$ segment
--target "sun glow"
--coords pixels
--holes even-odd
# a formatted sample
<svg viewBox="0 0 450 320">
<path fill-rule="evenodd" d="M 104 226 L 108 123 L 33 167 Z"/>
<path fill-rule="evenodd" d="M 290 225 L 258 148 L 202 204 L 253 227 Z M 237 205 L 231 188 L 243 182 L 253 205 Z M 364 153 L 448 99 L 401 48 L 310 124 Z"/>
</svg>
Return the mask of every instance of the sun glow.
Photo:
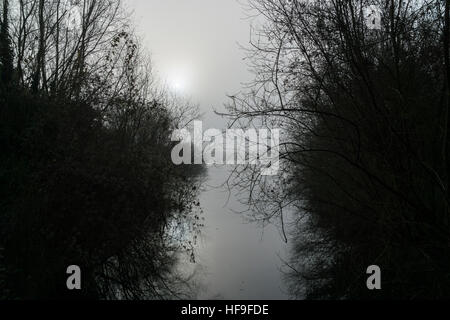
<svg viewBox="0 0 450 320">
<path fill-rule="evenodd" d="M 170 89 L 177 93 L 186 94 L 191 90 L 190 85 L 191 84 L 190 69 L 185 66 L 180 66 L 172 68 L 167 74 L 166 80 L 168 85 Z"/>
<path fill-rule="evenodd" d="M 169 81 L 170 83 L 171 88 L 177 92 L 185 92 L 186 90 L 186 80 L 185 78 L 181 76 L 176 76 L 178 77 L 174 77 Z"/>
</svg>

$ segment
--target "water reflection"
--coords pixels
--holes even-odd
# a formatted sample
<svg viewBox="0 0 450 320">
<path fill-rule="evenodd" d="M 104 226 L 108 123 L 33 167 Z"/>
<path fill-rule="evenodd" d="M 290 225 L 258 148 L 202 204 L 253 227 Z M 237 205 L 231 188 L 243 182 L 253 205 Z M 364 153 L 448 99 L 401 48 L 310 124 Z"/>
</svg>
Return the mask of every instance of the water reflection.
<svg viewBox="0 0 450 320">
<path fill-rule="evenodd" d="M 263 229 L 253 223 L 246 223 L 241 215 L 234 213 L 245 210 L 245 206 L 238 201 L 237 196 L 241 199 L 243 195 L 238 193 L 234 190 L 228 191 L 226 187 L 220 187 L 228 177 L 229 171 L 226 167 L 218 168 L 210 167 L 208 171 L 208 177 L 205 182 L 200 197 L 200 202 L 204 212 L 205 226 L 196 248 L 196 264 L 184 263 L 184 268 L 196 271 L 195 280 L 198 292 L 197 299 L 288 299 L 287 290 L 283 280 L 282 267 L 282 259 L 287 257 L 288 244 L 284 243 L 276 227 L 268 226 Z"/>
</svg>

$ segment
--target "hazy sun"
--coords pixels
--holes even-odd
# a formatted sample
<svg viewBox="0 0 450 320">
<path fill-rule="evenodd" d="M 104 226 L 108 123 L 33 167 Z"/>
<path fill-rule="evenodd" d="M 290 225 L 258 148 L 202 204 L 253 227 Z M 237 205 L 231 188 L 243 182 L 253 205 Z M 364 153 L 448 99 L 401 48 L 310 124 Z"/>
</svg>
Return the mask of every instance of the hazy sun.
<svg viewBox="0 0 450 320">
<path fill-rule="evenodd" d="M 166 74 L 166 78 L 167 84 L 171 90 L 176 91 L 174 92 L 185 94 L 189 93 L 191 85 L 191 68 L 185 65 L 178 65 L 170 68 Z"/>
<path fill-rule="evenodd" d="M 179 77 L 175 77 L 172 79 L 170 81 L 172 89 L 178 92 L 184 92 L 186 89 L 186 81 L 184 77 L 178 76 Z"/>
</svg>

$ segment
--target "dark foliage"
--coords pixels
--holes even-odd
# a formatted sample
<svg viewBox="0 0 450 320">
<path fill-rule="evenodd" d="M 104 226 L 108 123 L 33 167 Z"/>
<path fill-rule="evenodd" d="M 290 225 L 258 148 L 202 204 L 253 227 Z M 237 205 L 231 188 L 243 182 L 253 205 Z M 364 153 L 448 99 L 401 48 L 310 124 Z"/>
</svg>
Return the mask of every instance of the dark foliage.
<svg viewBox="0 0 450 320">
<path fill-rule="evenodd" d="M 10 82 L 13 76 L 13 53 L 11 45 L 11 41 L 9 31 L 9 14 L 8 16 L 9 2 L 7 1 L 3 1 L 2 15 L 0 23 L 0 80 L 4 85 Z"/>
<path fill-rule="evenodd" d="M 258 77 L 249 95 L 236 99 L 230 109 L 233 116 L 239 118 L 259 118 L 269 126 L 282 126 L 287 134 L 282 142 L 281 153 L 283 172 L 280 176 L 282 191 L 275 200 L 262 191 L 264 202 L 269 200 L 294 211 L 295 226 L 293 255 L 288 265 L 293 296 L 318 299 L 427 298 L 450 298 L 449 151 L 449 1 L 283 1 L 261 0 L 252 4 L 270 20 L 256 41 L 252 53 Z M 371 265 L 379 265 L 382 271 L 382 290 L 369 291 L 366 285 L 366 268 Z M 364 20 L 362 7 L 376 4 L 380 11 L 381 23 L 379 30 L 370 30 Z M 264 219 L 271 220 L 283 214 L 283 210 L 262 213 Z"/>
<path fill-rule="evenodd" d="M 71 293 L 65 288 L 66 267 L 73 264 L 82 266 L 84 288 L 81 292 L 82 297 L 103 298 L 115 287 L 137 285 L 133 282 L 150 276 L 156 281 L 173 266 L 164 241 L 164 231 L 175 210 L 183 211 L 190 200 L 189 191 L 180 199 L 171 198 L 173 191 L 185 187 L 189 188 L 191 177 L 170 165 L 170 145 L 167 141 L 169 122 L 165 115 L 154 111 L 152 119 L 147 125 L 152 127 L 152 133 L 142 141 L 136 141 L 120 130 L 106 127 L 102 124 L 99 113 L 87 105 L 69 101 L 52 101 L 15 91 L 2 95 L 0 126 L 1 210 L 0 222 L 4 264 L 6 269 L 3 293 L 12 298 L 61 298 Z M 124 270 L 111 272 L 105 265 L 113 264 L 110 259 L 116 260 Z M 142 274 L 134 270 L 129 274 L 131 268 L 145 267 L 150 269 Z M 126 274 L 130 279 L 120 280 Z"/>
<path fill-rule="evenodd" d="M 15 79 L 5 10 L 0 36 L 1 85 L 0 95 L 0 299 L 64 299 L 68 298 L 97 299 L 136 299 L 173 298 L 183 294 L 183 279 L 177 277 L 174 272 L 178 256 L 182 252 L 193 255 L 192 240 L 201 225 L 198 215 L 200 211 L 196 198 L 201 170 L 194 171 L 173 165 L 169 155 L 172 147 L 171 133 L 176 124 L 172 113 L 168 111 L 170 102 L 160 97 L 148 98 L 148 72 L 138 63 L 136 46 L 130 35 L 122 31 L 116 35 L 112 30 L 112 44 L 107 54 L 111 54 L 124 38 L 123 60 L 115 56 L 117 66 L 112 66 L 127 76 L 103 78 L 85 75 L 91 70 L 86 67 L 75 78 L 49 93 L 44 75 L 37 83 L 32 77 Z M 66 286 L 66 268 L 71 265 L 79 265 L 82 272 L 82 290 L 69 291 Z M 35 74 L 45 75 L 47 66 L 38 58 Z M 93 1 L 91 5 L 93 11 L 98 4 L 104 10 L 106 3 Z M 126 88 L 121 92 L 105 88 Z M 78 63 L 66 60 L 67 65 Z M 46 23 L 41 16 L 39 24 Z"/>
</svg>

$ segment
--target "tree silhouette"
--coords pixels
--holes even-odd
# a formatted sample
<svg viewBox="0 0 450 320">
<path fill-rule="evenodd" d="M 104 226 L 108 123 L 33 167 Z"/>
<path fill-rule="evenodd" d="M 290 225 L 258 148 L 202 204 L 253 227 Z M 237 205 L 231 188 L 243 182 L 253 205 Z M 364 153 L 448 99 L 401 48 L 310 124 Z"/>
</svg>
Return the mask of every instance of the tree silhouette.
<svg viewBox="0 0 450 320">
<path fill-rule="evenodd" d="M 1 77 L 8 90 L 0 90 L 0 259 L 0 297 L 7 299 L 148 299 L 182 297 L 187 296 L 185 279 L 177 275 L 174 269 L 181 254 L 194 255 L 191 243 L 201 227 L 197 197 L 202 171 L 173 165 L 170 159 L 171 132 L 196 111 L 189 103 L 173 99 L 160 88 L 151 72 L 151 64 L 143 52 L 118 0 L 52 1 L 35 0 L 18 2 L 13 18 L 8 19 L 8 2 L 4 1 L 1 35 Z M 68 291 L 66 285 L 66 268 L 71 265 L 79 265 L 82 273 L 82 291 Z M 18 81 L 11 82 L 14 63 Z M 9 24 L 14 25 L 12 38 L 9 34 Z"/>
<path fill-rule="evenodd" d="M 285 132 L 281 146 L 282 170 L 277 180 L 259 176 L 255 168 L 246 168 L 236 173 L 237 185 L 252 190 L 250 202 L 254 211 L 251 217 L 259 221 L 284 223 L 287 210 L 293 212 L 294 225 L 292 258 L 287 265 L 293 296 L 316 298 L 428 298 L 449 296 L 449 207 L 448 74 L 449 48 L 448 1 L 343 1 L 294 1 L 252 0 L 253 7 L 267 18 L 267 24 L 255 33 L 250 51 L 256 77 L 250 91 L 233 98 L 228 108 L 234 123 L 255 124 L 283 128 Z M 370 265 L 379 265 L 383 274 L 383 290 L 367 290 L 365 269 Z M 377 4 L 381 13 L 381 29 L 371 31 L 364 20 L 363 7 Z"/>
<path fill-rule="evenodd" d="M 8 85 L 12 79 L 13 73 L 13 51 L 11 47 L 11 41 L 9 31 L 9 19 L 8 8 L 9 4 L 8 0 L 3 0 L 2 16 L 0 26 L 0 77 L 3 85 Z"/>
</svg>

